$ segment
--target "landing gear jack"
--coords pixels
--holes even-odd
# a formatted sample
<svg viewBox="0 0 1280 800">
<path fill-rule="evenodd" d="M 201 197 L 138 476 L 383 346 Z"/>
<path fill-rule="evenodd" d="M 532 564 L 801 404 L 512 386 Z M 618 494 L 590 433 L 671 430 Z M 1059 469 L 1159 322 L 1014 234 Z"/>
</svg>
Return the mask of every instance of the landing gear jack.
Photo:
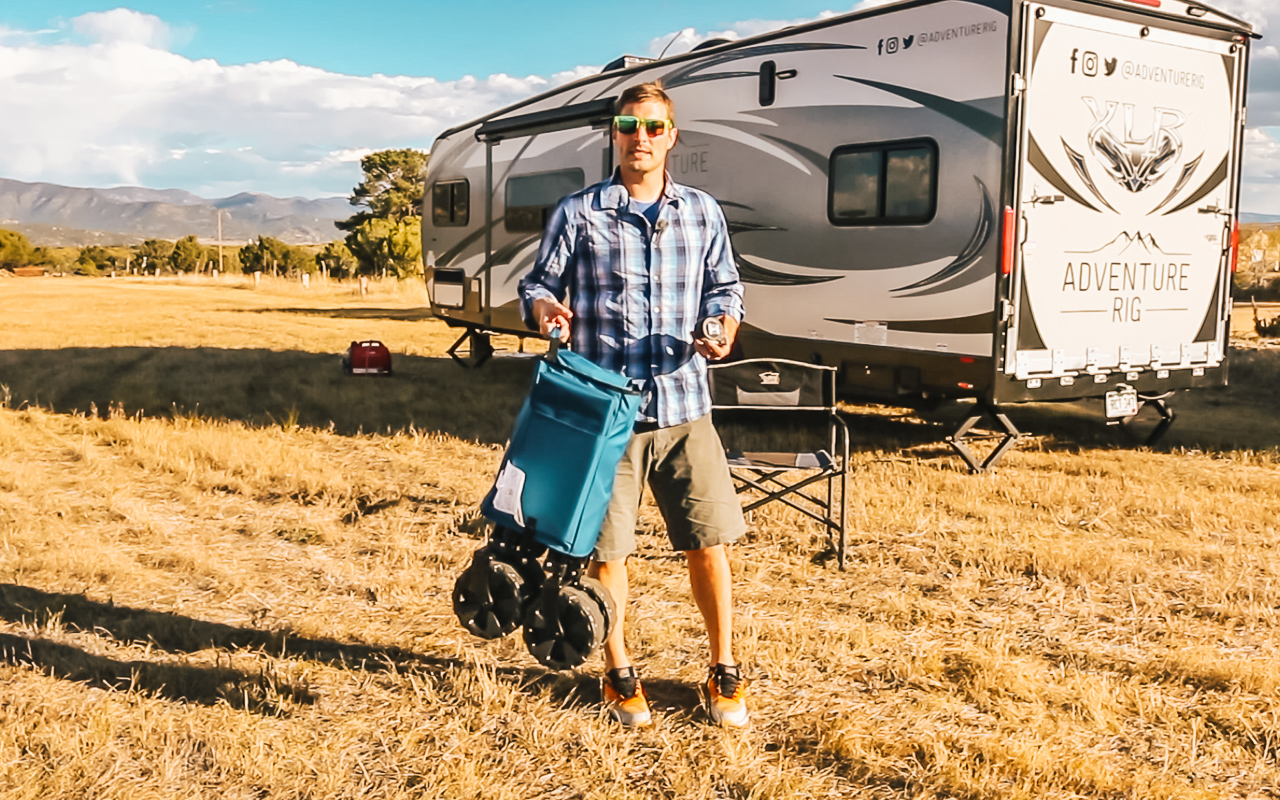
<svg viewBox="0 0 1280 800">
<path fill-rule="evenodd" d="M 1166 401 L 1174 392 L 1168 392 L 1157 396 L 1147 396 L 1139 395 L 1140 404 L 1134 414 L 1106 422 L 1110 426 L 1117 426 L 1130 440 L 1147 447 L 1153 447 L 1162 439 L 1176 418 L 1175 412 L 1167 405 Z M 1132 424 L 1143 409 L 1148 407 L 1154 408 L 1159 418 L 1153 429 L 1144 437 L 1140 436 Z"/>
<path fill-rule="evenodd" d="M 974 474 L 987 472 L 997 464 L 1008 450 L 1014 446 L 1022 435 L 1003 412 L 995 405 L 984 399 L 979 398 L 972 413 L 964 421 L 953 435 L 947 437 L 946 441 L 966 463 Z M 977 456 L 968 446 L 968 442 L 980 439 L 998 439 L 996 446 L 981 462 Z M 971 435 L 970 431 L 985 418 L 994 423 L 999 430 L 991 434 Z"/>
<path fill-rule="evenodd" d="M 462 335 L 447 351 L 451 358 L 463 367 L 471 369 L 481 367 L 494 353 L 490 333 L 469 327 Z"/>
</svg>

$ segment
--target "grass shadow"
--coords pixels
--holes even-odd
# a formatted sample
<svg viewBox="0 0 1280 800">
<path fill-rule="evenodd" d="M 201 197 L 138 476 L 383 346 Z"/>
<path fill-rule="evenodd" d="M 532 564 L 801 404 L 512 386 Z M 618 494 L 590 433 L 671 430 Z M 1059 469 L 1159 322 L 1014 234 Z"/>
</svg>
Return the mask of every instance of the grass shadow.
<svg viewBox="0 0 1280 800">
<path fill-rule="evenodd" d="M 854 409 L 844 409 L 839 413 L 849 427 L 851 452 L 874 452 L 887 449 L 908 449 L 921 446 L 937 446 L 951 431 L 945 425 L 928 419 L 916 413 L 902 413 L 891 415 Z"/>
<path fill-rule="evenodd" d="M 348 307 L 308 308 L 299 307 L 295 308 L 267 308 L 246 310 L 250 313 L 270 314 L 279 313 L 339 319 L 410 321 L 422 321 L 436 318 L 429 308 L 352 308 Z"/>
<path fill-rule="evenodd" d="M 115 406 L 130 414 L 196 414 L 202 417 L 269 425 L 286 419 L 308 427 L 329 428 L 346 435 L 417 428 L 490 444 L 505 442 L 532 377 L 534 361 L 527 358 L 494 358 L 482 369 L 466 370 L 446 357 L 395 356 L 393 377 L 348 376 L 343 373 L 339 355 L 247 349 L 126 347 L 1 351 L 0 382 L 8 388 L 10 407 L 31 404 L 63 413 L 103 414 Z"/>
<path fill-rule="evenodd" d="M 103 413 L 116 406 L 128 413 L 176 413 L 268 425 L 287 420 L 348 435 L 416 428 L 489 444 L 505 443 L 530 382 L 535 363 L 533 358 L 497 357 L 478 369 L 462 369 L 450 358 L 395 355 L 393 377 L 345 376 L 337 354 L 251 349 L 123 347 L 0 351 L 0 383 L 7 387 L 11 406 L 30 404 L 65 413 Z M 1233 352 L 1231 387 L 1177 393 L 1169 402 L 1179 417 L 1157 449 L 1231 450 L 1280 448 L 1280 418 L 1260 411 L 1280 382 L 1280 349 Z M 872 407 L 848 406 L 841 411 L 849 426 L 854 452 L 921 449 L 946 452 L 945 438 L 955 431 L 973 405 L 947 402 L 930 411 L 891 413 Z M 1155 423 L 1140 420 L 1136 437 L 1122 435 L 1103 418 L 1100 399 L 1086 401 L 1023 404 L 1007 407 L 1008 416 L 1019 429 L 1042 438 L 1038 446 L 1053 450 L 1074 450 L 1082 446 L 1132 448 Z M 399 309 L 290 309 L 297 313 L 348 314 L 399 314 Z"/>
<path fill-rule="evenodd" d="M 600 675 L 577 672 L 557 672 L 528 667 L 499 669 L 497 673 L 517 680 L 520 689 L 529 694 L 547 693 L 557 704 L 568 707 L 602 706 L 604 702 Z M 683 713 L 698 707 L 703 700 L 698 686 L 677 680 L 644 677 L 643 682 L 644 691 L 652 709 L 657 712 Z"/>
<path fill-rule="evenodd" d="M 1049 403 L 1029 403 L 1004 406 L 1002 410 L 1021 433 L 1036 438 L 1035 448 L 1055 452 L 1077 452 L 1084 448 L 1125 449 L 1144 447 L 1165 452 L 1183 449 L 1219 452 L 1280 449 L 1280 420 L 1271 411 L 1268 399 L 1274 391 L 1271 384 L 1239 379 L 1230 386 L 1174 393 L 1166 402 L 1176 419 L 1159 441 L 1148 445 L 1147 438 L 1161 419 L 1153 407 L 1144 407 L 1128 428 L 1107 423 L 1101 398 Z M 915 457 L 929 458 L 952 453 L 946 441 L 975 408 L 971 403 L 952 402 L 930 409 L 892 417 L 854 411 L 841 412 L 850 426 L 852 448 L 856 453 L 896 447 Z M 978 452 L 995 446 L 996 428 L 986 419 L 970 432 L 979 440 L 973 449 Z M 979 441 L 984 434 L 989 437 L 986 443 Z"/>
<path fill-rule="evenodd" d="M 119 641 L 143 644 L 172 654 L 189 654 L 211 649 L 257 651 L 278 659 L 294 659 L 322 663 L 340 668 L 375 672 L 428 673 L 443 676 L 467 663 L 463 660 L 423 654 L 401 648 L 296 636 L 286 631 L 266 631 L 205 621 L 173 613 L 134 608 L 91 600 L 80 594 L 54 593 L 19 585 L 0 583 L 0 620 L 37 627 L 56 623 L 79 632 L 104 635 Z M 133 690 L 164 699 L 210 705 L 224 701 L 236 708 L 266 714 L 287 714 L 288 704 L 308 705 L 317 700 L 313 691 L 267 672 L 251 673 L 229 667 L 143 661 L 123 662 L 86 652 L 73 646 L 43 639 L 0 633 L 0 663 L 31 666 L 59 678 L 112 690 Z M 569 706 L 600 704 L 601 698 L 597 677 L 574 672 L 552 672 L 540 667 L 501 667 L 495 672 L 529 695 L 547 692 L 558 702 Z M 653 685 L 659 705 L 668 697 L 681 697 L 671 707 L 683 707 L 697 700 L 696 691 L 676 682 L 646 681 L 646 687 Z"/>
<path fill-rule="evenodd" d="M 308 688 L 280 678 L 267 672 L 251 673 L 229 667 L 143 661 L 120 661 L 87 652 L 73 646 L 43 639 L 0 633 L 0 663 L 32 667 L 57 678 L 115 691 L 136 691 L 161 699 L 209 705 L 225 702 L 234 708 L 275 716 L 287 714 L 290 704 L 312 705 L 318 697 Z"/>
<path fill-rule="evenodd" d="M 0 619 L 39 627 L 55 622 L 88 633 L 104 633 L 117 640 L 150 645 L 171 653 L 192 653 L 211 648 L 230 650 L 246 649 L 267 653 L 276 658 L 296 658 L 353 669 L 380 671 L 419 667 L 443 669 L 455 665 L 455 661 L 396 648 L 297 636 L 287 631 L 267 631 L 205 621 L 173 613 L 134 608 L 96 601 L 79 594 L 52 593 L 16 584 L 0 584 Z"/>
</svg>

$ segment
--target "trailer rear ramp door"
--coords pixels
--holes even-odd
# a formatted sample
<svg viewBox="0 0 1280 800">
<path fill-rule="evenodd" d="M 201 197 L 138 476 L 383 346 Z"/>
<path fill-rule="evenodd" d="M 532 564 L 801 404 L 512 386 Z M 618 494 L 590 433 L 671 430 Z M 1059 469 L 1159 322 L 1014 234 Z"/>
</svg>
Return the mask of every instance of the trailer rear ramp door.
<svg viewBox="0 0 1280 800">
<path fill-rule="evenodd" d="M 1121 11 L 1107 17 L 1033 4 L 1028 6 L 1022 72 L 1026 81 L 1022 108 L 1016 214 L 1020 247 L 1007 308 L 1013 322 L 1005 331 L 1003 371 L 1013 382 L 1046 398 L 1098 395 L 1137 385 L 1149 390 L 1223 382 L 1230 290 L 1230 247 L 1236 200 L 1245 48 L 1216 32 L 1197 35 L 1193 29 Z"/>
</svg>

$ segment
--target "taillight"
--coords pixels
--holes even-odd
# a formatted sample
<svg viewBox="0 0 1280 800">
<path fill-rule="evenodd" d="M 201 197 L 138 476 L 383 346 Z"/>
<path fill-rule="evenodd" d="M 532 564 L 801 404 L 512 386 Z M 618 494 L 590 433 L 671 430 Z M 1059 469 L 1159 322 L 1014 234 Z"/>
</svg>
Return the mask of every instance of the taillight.
<svg viewBox="0 0 1280 800">
<path fill-rule="evenodd" d="M 1240 235 L 1239 228 L 1239 220 L 1237 218 L 1233 220 L 1233 225 L 1230 240 L 1230 248 L 1229 261 L 1231 273 L 1235 274 L 1237 267 Z"/>
<path fill-rule="evenodd" d="M 1010 207 L 1006 206 L 1004 213 L 1004 221 L 1001 260 L 1002 275 L 1011 275 L 1014 263 L 1017 238 L 1015 211 Z"/>
<path fill-rule="evenodd" d="M 1127 0 L 1129 2 L 1151 7 L 1158 8 L 1161 6 L 1161 0 Z"/>
</svg>

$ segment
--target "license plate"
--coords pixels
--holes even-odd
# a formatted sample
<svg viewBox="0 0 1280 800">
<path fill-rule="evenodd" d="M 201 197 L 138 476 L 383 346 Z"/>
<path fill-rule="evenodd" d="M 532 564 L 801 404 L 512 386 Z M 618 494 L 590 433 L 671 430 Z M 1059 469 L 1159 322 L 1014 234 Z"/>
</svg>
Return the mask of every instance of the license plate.
<svg viewBox="0 0 1280 800">
<path fill-rule="evenodd" d="M 1119 418 L 1131 416 L 1137 413 L 1139 406 L 1138 396 L 1136 390 L 1129 388 L 1105 393 L 1106 417 L 1111 418 Z"/>
</svg>

